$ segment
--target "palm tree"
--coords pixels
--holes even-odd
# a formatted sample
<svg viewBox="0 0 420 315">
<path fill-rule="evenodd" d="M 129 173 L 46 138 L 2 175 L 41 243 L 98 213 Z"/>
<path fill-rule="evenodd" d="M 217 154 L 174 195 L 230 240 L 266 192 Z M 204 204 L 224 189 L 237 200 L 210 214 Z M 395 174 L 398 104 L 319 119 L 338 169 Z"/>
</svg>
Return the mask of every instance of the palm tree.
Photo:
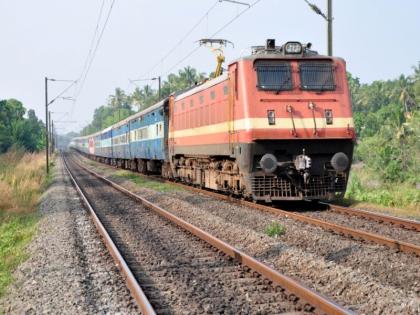
<svg viewBox="0 0 420 315">
<path fill-rule="evenodd" d="M 144 99 L 142 93 L 142 92 L 139 87 L 136 87 L 130 97 L 130 103 L 135 106 L 137 107 L 137 111 L 139 111 L 141 110 Z"/>
<path fill-rule="evenodd" d="M 400 75 L 400 76 L 397 81 L 395 87 L 391 92 L 391 97 L 393 96 L 397 98 L 399 101 L 404 107 L 405 113 L 409 113 L 410 111 L 411 106 L 415 104 L 413 97 L 411 95 L 410 90 L 412 86 L 411 78 Z"/>
<path fill-rule="evenodd" d="M 112 108 L 117 109 L 121 107 L 123 107 L 124 104 L 127 103 L 127 97 L 124 91 L 120 88 L 116 88 L 115 90 L 115 94 L 109 96 L 109 104 L 110 104 Z"/>
<path fill-rule="evenodd" d="M 420 61 L 419 61 L 417 66 L 413 66 L 414 73 L 411 77 L 411 79 L 414 81 L 412 82 L 420 80 Z"/>
<path fill-rule="evenodd" d="M 185 82 L 187 88 L 188 87 L 194 85 L 195 81 L 196 81 L 197 73 L 195 69 L 189 66 L 188 66 L 181 70 L 179 72 L 179 78 L 180 80 Z"/>
</svg>

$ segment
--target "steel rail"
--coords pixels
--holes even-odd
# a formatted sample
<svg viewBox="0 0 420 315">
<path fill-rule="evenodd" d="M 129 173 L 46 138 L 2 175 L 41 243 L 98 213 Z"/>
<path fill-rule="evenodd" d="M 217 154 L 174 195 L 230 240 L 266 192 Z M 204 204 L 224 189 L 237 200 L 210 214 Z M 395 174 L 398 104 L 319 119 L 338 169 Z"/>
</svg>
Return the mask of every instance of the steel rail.
<svg viewBox="0 0 420 315">
<path fill-rule="evenodd" d="M 138 201 L 148 208 L 211 245 L 220 250 L 229 256 L 237 260 L 242 264 L 257 272 L 307 302 L 318 310 L 327 314 L 354 314 L 353 312 L 340 306 L 326 297 L 316 292 L 293 279 L 276 271 L 267 265 L 244 253 L 232 246 L 201 229 L 191 224 L 169 212 L 157 205 L 119 185 L 75 161 L 72 161 L 78 166 L 97 178 L 135 200 Z"/>
<path fill-rule="evenodd" d="M 382 223 L 382 222 L 391 224 L 408 229 L 413 230 L 420 231 L 420 222 L 414 220 L 406 219 L 384 214 L 376 213 L 370 211 L 354 208 L 346 207 L 324 202 L 319 203 L 328 206 L 331 211 L 355 216 L 372 220 Z"/>
<path fill-rule="evenodd" d="M 256 209 L 261 211 L 288 218 L 308 224 L 320 227 L 328 231 L 332 231 L 338 233 L 382 245 L 402 252 L 413 253 L 420 257 L 420 246 L 411 243 L 403 242 L 376 234 L 332 223 L 296 213 L 264 205 L 241 199 L 228 195 L 222 194 L 218 192 L 210 191 L 205 189 L 197 188 L 184 184 L 164 179 L 157 178 L 142 174 L 138 176 L 143 176 L 147 178 L 151 178 L 155 180 L 175 185 L 195 192 L 200 193 L 222 200 Z M 79 165 L 83 168 L 85 167 L 77 163 Z"/>
<path fill-rule="evenodd" d="M 89 212 L 96 227 L 98 232 L 102 237 L 106 246 L 114 259 L 117 265 L 126 281 L 128 289 L 144 315 L 156 315 L 156 313 L 127 264 L 110 236 L 103 225 L 81 188 L 78 184 L 70 170 L 64 156 L 62 155 L 63 166 L 68 174 L 71 181 Z"/>
<path fill-rule="evenodd" d="M 246 206 L 276 215 L 288 218 L 323 228 L 323 229 L 350 236 L 356 238 L 368 241 L 407 253 L 413 253 L 420 256 L 420 246 L 411 243 L 403 242 L 376 234 L 363 231 L 317 219 L 307 216 L 276 208 L 240 199 L 214 192 L 176 183 L 176 184 L 193 191 L 202 193 L 219 199 Z"/>
</svg>

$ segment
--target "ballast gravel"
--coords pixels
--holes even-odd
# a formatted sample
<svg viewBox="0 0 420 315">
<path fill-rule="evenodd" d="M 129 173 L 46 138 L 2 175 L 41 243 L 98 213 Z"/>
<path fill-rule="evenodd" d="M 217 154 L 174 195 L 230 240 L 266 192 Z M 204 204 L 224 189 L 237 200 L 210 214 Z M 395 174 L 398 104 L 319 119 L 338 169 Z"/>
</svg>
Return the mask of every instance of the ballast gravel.
<svg viewBox="0 0 420 315">
<path fill-rule="evenodd" d="M 0 300 L 0 313 L 13 314 L 135 314 L 139 312 L 111 256 L 107 251 L 87 213 L 80 202 L 77 194 L 64 171 L 61 160 L 57 160 L 57 166 L 54 172 L 54 181 L 42 198 L 39 210 L 41 216 L 37 234 L 27 249 L 30 258 L 17 268 L 14 274 L 15 281 L 8 289 L 5 296 Z"/>
<path fill-rule="evenodd" d="M 339 303 L 361 314 L 420 314 L 420 258 L 414 255 L 397 252 L 382 246 L 366 243 L 326 231 L 320 228 L 245 207 L 231 204 L 185 190 L 179 190 L 163 193 L 140 187 L 131 182 L 115 175 L 115 169 L 100 164 L 78 156 L 77 158 L 90 168 L 151 201 L 191 223 L 196 225 L 268 264 L 281 272 L 297 279 L 314 289 L 330 297 Z M 263 230 L 272 220 L 285 225 L 286 233 L 278 238 L 268 237 Z"/>
</svg>

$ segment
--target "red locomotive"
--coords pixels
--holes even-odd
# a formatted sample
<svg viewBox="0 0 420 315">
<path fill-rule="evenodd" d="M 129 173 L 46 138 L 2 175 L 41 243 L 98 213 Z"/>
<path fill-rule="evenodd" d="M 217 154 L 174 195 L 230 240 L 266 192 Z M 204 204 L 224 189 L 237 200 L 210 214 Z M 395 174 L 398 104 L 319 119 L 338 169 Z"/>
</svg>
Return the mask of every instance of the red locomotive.
<svg viewBox="0 0 420 315">
<path fill-rule="evenodd" d="M 319 55 L 310 49 L 310 44 L 305 45 L 298 42 L 289 42 L 279 47 L 274 45 L 274 40 L 267 40 L 266 46 L 253 47 L 252 55 L 240 58 L 230 63 L 227 72 L 183 93 L 171 96 L 169 100 L 169 116 L 168 161 L 163 163 L 162 173 L 164 177 L 174 177 L 185 182 L 254 199 L 269 202 L 276 200 L 333 199 L 342 196 L 345 191 L 352 157 L 355 134 L 344 59 Z"/>
</svg>

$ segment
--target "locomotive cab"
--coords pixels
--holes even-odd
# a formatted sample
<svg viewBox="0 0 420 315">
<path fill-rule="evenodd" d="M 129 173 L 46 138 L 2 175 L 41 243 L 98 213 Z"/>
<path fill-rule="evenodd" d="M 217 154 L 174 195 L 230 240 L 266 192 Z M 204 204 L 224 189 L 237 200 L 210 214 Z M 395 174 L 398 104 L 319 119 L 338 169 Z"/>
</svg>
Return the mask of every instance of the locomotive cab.
<svg viewBox="0 0 420 315">
<path fill-rule="evenodd" d="M 342 196 L 345 192 L 353 151 L 355 137 L 350 98 L 344 62 L 341 58 L 322 56 L 310 49 L 310 44 L 304 45 L 298 42 L 289 42 L 279 47 L 274 45 L 274 40 L 268 40 L 266 46 L 253 47 L 253 55 L 237 60 L 229 66 L 233 98 L 228 106 L 232 106 L 235 117 L 232 132 L 234 136 L 231 145 L 234 149 L 233 154 L 243 175 L 246 190 L 253 199 L 269 202 L 276 200 L 324 199 L 331 200 Z"/>
</svg>

